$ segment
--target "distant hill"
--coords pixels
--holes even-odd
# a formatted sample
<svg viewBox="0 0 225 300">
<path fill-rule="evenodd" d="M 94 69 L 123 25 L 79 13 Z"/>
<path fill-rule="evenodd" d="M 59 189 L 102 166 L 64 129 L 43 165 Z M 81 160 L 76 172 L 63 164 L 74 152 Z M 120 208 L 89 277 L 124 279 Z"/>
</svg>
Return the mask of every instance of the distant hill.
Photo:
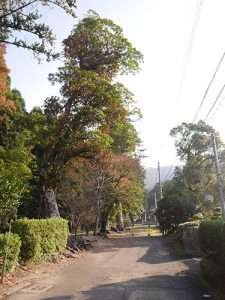
<svg viewBox="0 0 225 300">
<path fill-rule="evenodd" d="M 145 184 L 146 188 L 150 190 L 154 187 L 155 183 L 157 183 L 159 179 L 158 178 L 158 170 L 157 168 L 149 167 L 145 169 L 145 176 L 146 176 L 145 180 Z M 161 181 L 163 182 L 165 179 L 171 167 L 171 170 L 169 176 L 168 175 L 167 180 L 170 179 L 172 179 L 174 174 L 175 166 L 163 166 L 160 168 L 161 172 Z"/>
</svg>

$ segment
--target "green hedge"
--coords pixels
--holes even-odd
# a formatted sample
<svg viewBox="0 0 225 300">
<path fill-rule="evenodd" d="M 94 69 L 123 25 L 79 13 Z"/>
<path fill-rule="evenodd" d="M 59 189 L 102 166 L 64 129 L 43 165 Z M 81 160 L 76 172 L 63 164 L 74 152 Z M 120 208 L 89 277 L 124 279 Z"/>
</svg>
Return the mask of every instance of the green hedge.
<svg viewBox="0 0 225 300">
<path fill-rule="evenodd" d="M 19 256 L 21 243 L 19 236 L 16 234 L 9 233 L 5 234 L 0 234 L 0 266 L 2 271 L 2 267 L 6 251 L 7 251 L 6 271 L 7 272 L 8 272 L 12 271 L 13 267 L 17 264 Z M 8 242 L 8 246 L 7 248 L 7 244 Z"/>
<path fill-rule="evenodd" d="M 221 220 L 212 220 L 208 221 L 202 221 L 199 227 L 199 245 L 202 252 L 204 253 L 205 257 L 212 259 L 215 263 L 219 264 L 221 263 L 222 255 L 222 227 L 223 221 Z"/>
<path fill-rule="evenodd" d="M 225 269 L 225 221 L 222 226 L 222 251 L 221 255 L 222 255 L 221 257 L 222 263 L 224 267 L 224 271 Z"/>
<path fill-rule="evenodd" d="M 182 239 L 184 235 L 186 228 L 196 226 L 198 227 L 200 223 L 200 221 L 198 220 L 194 221 L 191 221 L 179 224 L 177 229 L 176 234 L 178 239 Z"/>
<path fill-rule="evenodd" d="M 207 258 L 203 258 L 201 262 L 200 261 L 200 266 L 203 273 L 205 277 L 206 277 L 211 280 L 212 280 L 216 283 L 220 283 L 221 279 L 222 281 L 224 276 L 224 271 L 222 266 L 217 264 L 212 260 Z"/>
<path fill-rule="evenodd" d="M 26 260 L 41 261 L 56 253 L 65 248 L 67 242 L 68 232 L 68 224 L 66 220 L 58 218 L 59 219 L 20 219 L 15 222 L 13 226 L 12 231 L 16 233 L 20 236 L 22 242 L 20 255 L 22 259 Z"/>
</svg>

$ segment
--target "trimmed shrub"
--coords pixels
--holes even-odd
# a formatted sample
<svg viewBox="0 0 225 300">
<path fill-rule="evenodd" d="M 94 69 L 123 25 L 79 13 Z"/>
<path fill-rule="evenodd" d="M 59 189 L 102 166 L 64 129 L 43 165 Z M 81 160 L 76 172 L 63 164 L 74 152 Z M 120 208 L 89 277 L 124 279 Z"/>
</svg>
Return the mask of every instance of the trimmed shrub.
<svg viewBox="0 0 225 300">
<path fill-rule="evenodd" d="M 6 251 L 7 251 L 6 271 L 7 272 L 11 272 L 15 265 L 17 264 L 19 256 L 21 243 L 19 236 L 16 234 L 11 233 L 8 233 L 4 234 L 0 234 L 0 265 L 2 270 L 2 267 Z M 7 248 L 7 244 L 8 242 L 8 246 Z"/>
<path fill-rule="evenodd" d="M 179 224 L 176 232 L 177 237 L 179 240 L 183 239 L 184 235 L 185 232 L 188 227 L 198 227 L 200 223 L 200 221 L 198 220 L 194 221 L 191 221 Z"/>
<path fill-rule="evenodd" d="M 200 266 L 203 273 L 205 277 L 206 277 L 211 280 L 212 280 L 217 283 L 218 283 L 221 281 L 223 281 L 224 275 L 224 271 L 222 267 L 217 264 L 212 260 L 207 258 L 203 258 L 201 262 L 200 261 Z"/>
<path fill-rule="evenodd" d="M 222 226 L 222 249 L 221 256 L 222 256 L 221 258 L 224 269 L 225 271 L 225 221 Z"/>
<path fill-rule="evenodd" d="M 46 259 L 52 255 L 60 251 L 66 247 L 67 240 L 68 236 L 68 224 L 66 220 L 59 218 L 57 219 L 21 219 L 16 221 L 13 226 L 12 230 L 20 236 L 22 244 L 21 247 L 21 253 L 20 255 L 22 259 L 26 260 L 41 261 Z"/>
<path fill-rule="evenodd" d="M 221 220 L 212 220 L 208 221 L 202 221 L 199 227 L 199 245 L 202 252 L 204 253 L 205 257 L 212 259 L 215 263 L 219 264 L 221 263 L 222 255 L 222 225 L 223 221 Z"/>
</svg>

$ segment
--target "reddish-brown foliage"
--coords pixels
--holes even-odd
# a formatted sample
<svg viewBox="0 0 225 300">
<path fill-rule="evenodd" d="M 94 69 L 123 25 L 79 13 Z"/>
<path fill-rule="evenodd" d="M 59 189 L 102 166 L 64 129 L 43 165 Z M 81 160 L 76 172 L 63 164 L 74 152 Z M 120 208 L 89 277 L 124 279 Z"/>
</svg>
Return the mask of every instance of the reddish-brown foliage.
<svg viewBox="0 0 225 300">
<path fill-rule="evenodd" d="M 5 45 L 0 44 L 0 112 L 5 109 L 15 110 L 15 107 L 14 102 L 8 99 L 7 98 L 6 94 L 8 90 L 7 82 L 7 78 L 9 74 L 9 70 L 6 65 L 5 59 L 6 49 Z"/>
</svg>

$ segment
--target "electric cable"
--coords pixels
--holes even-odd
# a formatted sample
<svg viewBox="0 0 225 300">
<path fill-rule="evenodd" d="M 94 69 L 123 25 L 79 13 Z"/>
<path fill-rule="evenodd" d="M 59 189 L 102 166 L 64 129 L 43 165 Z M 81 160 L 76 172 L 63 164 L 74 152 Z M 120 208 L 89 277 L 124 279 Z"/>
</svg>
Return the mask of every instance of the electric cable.
<svg viewBox="0 0 225 300">
<path fill-rule="evenodd" d="M 217 112 L 220 108 L 222 104 L 225 99 L 225 96 L 224 96 L 216 109 L 213 114 L 209 121 L 210 122 L 211 122 Z"/>
<path fill-rule="evenodd" d="M 196 114 L 193 121 L 194 124 L 196 120 L 201 109 L 201 107 L 202 107 L 206 97 L 211 86 L 215 78 L 219 68 L 225 56 L 225 52 L 224 52 L 215 71 L 213 75 L 205 92 L 201 102 L 199 106 Z"/>
<path fill-rule="evenodd" d="M 163 181 L 163 185 L 165 183 L 167 178 L 169 178 L 173 175 L 173 171 L 171 174 L 172 169 L 176 167 L 174 167 L 175 165 L 177 160 L 177 156 L 176 156 L 173 162 L 173 164 L 170 168 L 165 177 Z M 169 175 L 170 173 L 170 177 Z"/>
<path fill-rule="evenodd" d="M 225 84 L 224 84 L 220 91 L 211 107 L 206 116 L 204 120 L 205 123 L 212 110 L 216 104 L 225 87 Z"/>
<path fill-rule="evenodd" d="M 176 104 L 179 99 L 183 85 L 187 69 L 190 57 L 194 39 L 197 28 L 201 13 L 202 10 L 203 0 L 198 0 L 198 2 L 195 13 L 193 24 L 191 32 L 189 39 L 188 46 L 182 71 L 178 88 L 178 90 L 176 98 Z"/>
<path fill-rule="evenodd" d="M 163 181 L 163 183 L 165 183 L 167 178 L 172 170 L 172 168 L 175 166 L 171 166 Z"/>
</svg>

